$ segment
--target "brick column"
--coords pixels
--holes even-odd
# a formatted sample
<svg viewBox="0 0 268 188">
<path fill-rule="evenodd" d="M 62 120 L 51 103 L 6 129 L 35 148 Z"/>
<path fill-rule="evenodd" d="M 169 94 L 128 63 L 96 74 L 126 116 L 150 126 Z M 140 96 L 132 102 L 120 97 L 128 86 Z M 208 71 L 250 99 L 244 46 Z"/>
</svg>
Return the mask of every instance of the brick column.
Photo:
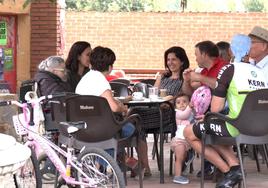
<svg viewBox="0 0 268 188">
<path fill-rule="evenodd" d="M 31 48 L 30 52 L 31 60 L 31 65 L 30 69 L 31 77 L 33 76 L 37 69 L 38 64 L 44 59 L 52 55 L 62 55 L 61 45 L 60 18 L 60 5 L 44 0 L 41 1 L 37 1 L 31 4 L 31 8 L 30 12 L 31 18 Z"/>
</svg>

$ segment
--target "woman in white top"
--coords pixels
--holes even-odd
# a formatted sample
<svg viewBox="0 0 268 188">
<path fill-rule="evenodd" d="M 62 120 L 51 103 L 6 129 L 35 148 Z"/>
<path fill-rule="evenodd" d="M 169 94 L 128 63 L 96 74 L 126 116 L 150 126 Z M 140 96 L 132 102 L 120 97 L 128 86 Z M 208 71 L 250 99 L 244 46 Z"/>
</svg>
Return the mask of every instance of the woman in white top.
<svg viewBox="0 0 268 188">
<path fill-rule="evenodd" d="M 83 95 L 91 95 L 100 96 L 106 98 L 113 112 L 120 112 L 126 114 L 128 109 L 125 105 L 114 98 L 109 82 L 106 80 L 105 76 L 109 75 L 113 68 L 113 65 L 116 59 L 116 57 L 114 53 L 111 49 L 99 46 L 92 50 L 90 57 L 91 66 L 91 70 L 86 74 L 82 78 L 78 84 L 75 93 Z M 147 145 L 145 140 L 140 140 L 139 144 L 138 151 L 141 157 L 142 166 L 145 168 L 149 168 L 148 158 L 147 151 Z M 132 123 L 127 123 L 122 129 L 122 137 L 126 137 L 132 135 L 135 129 Z"/>
</svg>

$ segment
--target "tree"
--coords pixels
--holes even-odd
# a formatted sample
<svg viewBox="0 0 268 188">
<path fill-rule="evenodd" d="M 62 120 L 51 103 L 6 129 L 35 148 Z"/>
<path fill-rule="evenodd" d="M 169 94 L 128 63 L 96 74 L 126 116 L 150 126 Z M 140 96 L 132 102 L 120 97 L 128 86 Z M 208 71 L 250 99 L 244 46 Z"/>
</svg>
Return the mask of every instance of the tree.
<svg viewBox="0 0 268 188">
<path fill-rule="evenodd" d="M 23 6 L 23 8 L 27 7 L 30 3 L 35 2 L 41 1 L 39 0 L 25 0 Z M 50 2 L 54 3 L 57 1 L 55 0 L 49 0 Z M 3 4 L 5 0 L 0 0 L 0 4 L 1 2 Z M 16 0 L 12 0 L 15 2 L 16 2 Z M 7 0 L 9 1 L 11 0 Z"/>
<path fill-rule="evenodd" d="M 229 12 L 238 11 L 259 12 L 266 12 L 268 9 L 268 0 L 216 0 L 218 1 L 212 0 L 157 0 L 65 0 L 66 4 L 66 9 L 69 9 L 81 11 L 99 11 L 103 12 L 110 11 L 120 11 L 124 12 L 133 11 L 159 11 L 163 12 L 170 11 L 174 11 L 181 12 L 179 11 L 204 12 Z M 23 8 L 27 6 L 31 3 L 41 1 L 43 0 L 24 0 Z M 47 0 L 53 3 L 57 2 L 57 0 Z M 0 3 L 4 3 L 5 0 L 0 0 Z M 17 0 L 12 0 L 15 2 Z"/>
<path fill-rule="evenodd" d="M 93 0 L 95 1 L 89 0 L 66 0 L 66 8 L 68 9 L 83 10 L 102 11 L 102 12 L 107 11 L 120 11 L 124 12 L 133 11 L 143 11 L 145 10 L 147 6 L 152 6 L 152 0 Z"/>
<path fill-rule="evenodd" d="M 261 0 L 245 0 L 244 3 L 244 5 L 247 11 L 250 12 L 264 12 L 265 10 L 264 2 Z"/>
</svg>

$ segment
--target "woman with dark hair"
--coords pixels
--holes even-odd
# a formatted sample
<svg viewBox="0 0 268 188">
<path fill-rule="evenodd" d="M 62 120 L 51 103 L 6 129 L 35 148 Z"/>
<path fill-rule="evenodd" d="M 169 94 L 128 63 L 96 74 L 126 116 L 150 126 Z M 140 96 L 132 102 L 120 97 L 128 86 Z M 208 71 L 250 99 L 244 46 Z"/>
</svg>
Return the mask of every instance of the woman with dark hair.
<svg viewBox="0 0 268 188">
<path fill-rule="evenodd" d="M 158 76 L 154 85 L 154 86 L 159 88 L 160 89 L 165 89 L 167 90 L 167 94 L 173 96 L 177 95 L 181 87 L 183 78 L 182 75 L 183 71 L 189 67 L 189 60 L 186 53 L 184 49 L 178 46 L 173 46 L 165 51 L 164 55 L 164 59 L 165 71 L 163 74 Z"/>
<path fill-rule="evenodd" d="M 89 57 L 92 49 L 91 48 L 91 44 L 85 41 L 76 41 L 72 46 L 69 52 L 68 56 L 66 60 L 66 68 L 68 71 L 68 82 L 71 86 L 73 92 L 74 92 L 77 85 L 81 78 L 85 73 L 89 71 L 90 65 Z"/>
<path fill-rule="evenodd" d="M 90 56 L 90 60 L 92 68 L 80 81 L 76 89 L 75 93 L 82 95 L 89 95 L 100 96 L 106 98 L 110 106 L 112 111 L 118 113 L 127 114 L 128 110 L 127 106 L 122 103 L 113 97 L 112 89 L 108 81 L 106 80 L 105 76 L 109 75 L 113 68 L 113 65 L 116 59 L 116 55 L 111 49 L 106 47 L 98 46 L 93 49 Z M 145 168 L 149 166 L 147 151 L 147 145 L 145 141 L 145 137 L 138 140 L 139 142 L 137 150 L 141 158 L 141 162 L 143 167 Z M 135 128 L 133 124 L 127 121 L 126 124 L 122 128 L 121 136 L 124 138 L 131 136 L 135 132 Z M 132 169 L 135 170 L 137 169 Z"/>
<path fill-rule="evenodd" d="M 183 79 L 182 75 L 183 71 L 189 67 L 189 62 L 188 58 L 184 49 L 178 46 L 173 46 L 165 51 L 164 58 L 165 72 L 157 77 L 154 86 L 160 89 L 167 89 L 167 94 L 166 98 L 171 100 L 174 97 L 179 94 L 180 89 L 182 85 Z M 142 130 L 146 133 L 148 128 L 157 128 L 160 126 L 159 121 L 160 123 L 159 114 L 159 110 L 155 108 L 144 108 L 134 107 L 131 112 L 139 114 L 141 116 L 143 123 L 142 125 L 144 129 Z M 172 117 L 173 111 L 166 103 L 161 105 L 163 116 L 163 128 L 169 128 L 176 123 L 172 121 L 176 119 Z M 151 171 L 149 165 L 145 167 L 144 176 L 151 176 Z"/>
</svg>

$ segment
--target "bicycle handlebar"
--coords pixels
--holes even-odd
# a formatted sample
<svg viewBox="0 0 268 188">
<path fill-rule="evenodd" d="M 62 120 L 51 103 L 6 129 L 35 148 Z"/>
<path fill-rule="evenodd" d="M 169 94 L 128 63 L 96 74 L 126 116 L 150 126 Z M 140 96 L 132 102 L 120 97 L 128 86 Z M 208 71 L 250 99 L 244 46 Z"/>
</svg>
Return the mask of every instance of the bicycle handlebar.
<svg viewBox="0 0 268 188">
<path fill-rule="evenodd" d="M 0 106 L 4 106 L 11 105 L 11 101 L 0 101 Z"/>
<path fill-rule="evenodd" d="M 74 93 L 68 92 L 60 92 L 62 93 L 57 93 L 46 96 L 49 97 L 46 99 L 50 99 L 58 97 L 64 97 L 71 94 L 75 94 Z"/>
<path fill-rule="evenodd" d="M 0 102 L 0 107 L 3 106 L 13 105 L 13 104 L 20 107 L 25 107 L 26 103 L 38 103 L 42 102 L 44 100 L 50 99 L 58 97 L 63 97 L 68 95 L 69 94 L 65 92 L 63 93 L 58 93 L 45 96 L 40 96 L 42 97 L 37 98 L 35 93 L 31 91 L 30 91 L 25 94 L 25 98 L 27 102 L 25 103 L 21 103 L 21 102 L 15 100 L 1 101 Z"/>
</svg>

